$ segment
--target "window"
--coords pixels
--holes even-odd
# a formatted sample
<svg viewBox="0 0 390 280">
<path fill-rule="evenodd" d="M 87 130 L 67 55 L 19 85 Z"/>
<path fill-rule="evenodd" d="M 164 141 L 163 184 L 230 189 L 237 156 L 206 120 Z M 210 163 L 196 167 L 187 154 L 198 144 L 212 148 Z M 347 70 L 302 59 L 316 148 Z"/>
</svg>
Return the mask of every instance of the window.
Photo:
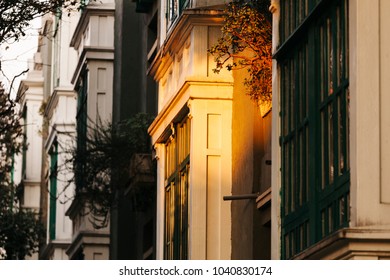
<svg viewBox="0 0 390 280">
<path fill-rule="evenodd" d="M 187 6 L 189 2 L 189 0 L 168 0 L 167 5 L 167 14 L 168 28 L 173 24 L 178 17 Z"/>
<path fill-rule="evenodd" d="M 86 153 L 87 135 L 87 97 L 88 73 L 86 70 L 83 75 L 78 89 L 77 110 L 76 123 L 77 121 L 77 153 L 75 170 L 76 170 L 75 174 L 76 178 L 76 188 L 79 189 L 84 185 L 84 168 L 85 160 L 84 158 Z"/>
<path fill-rule="evenodd" d="M 61 27 L 61 22 L 62 12 L 61 8 L 57 8 L 55 15 L 54 22 L 54 27 L 55 29 L 53 35 L 53 43 L 54 47 L 52 59 L 52 64 L 53 68 L 52 75 L 52 79 L 54 87 L 58 87 L 60 83 L 60 66 L 61 44 L 61 31 L 60 33 Z"/>
<path fill-rule="evenodd" d="M 148 25 L 147 32 L 147 57 L 148 65 L 149 67 L 154 60 L 157 54 L 158 42 L 157 37 L 158 39 L 158 16 L 157 11 L 152 18 Z"/>
<path fill-rule="evenodd" d="M 299 1 L 281 1 L 281 13 L 280 32 L 282 44 L 275 55 L 280 66 L 281 80 L 281 133 L 280 140 L 282 160 L 282 200 L 281 204 L 282 226 L 282 258 L 290 258 L 338 229 L 349 226 L 349 91 L 348 66 L 348 0 L 301 0 Z"/>
<path fill-rule="evenodd" d="M 165 240 L 164 259 L 188 259 L 188 191 L 190 163 L 190 120 L 187 116 L 182 122 L 172 125 L 171 134 L 165 145 L 165 234 Z"/>
<path fill-rule="evenodd" d="M 28 122 L 27 115 L 27 105 L 25 105 L 23 109 L 22 117 L 24 129 L 23 131 L 22 148 L 22 179 L 26 179 L 27 160 L 27 151 L 28 147 L 27 138 Z"/>
<path fill-rule="evenodd" d="M 58 143 L 56 142 L 55 141 L 50 152 L 50 189 L 49 196 L 50 194 L 49 205 L 49 236 L 50 240 L 54 240 L 56 237 L 56 217 L 57 185 L 58 163 Z"/>
</svg>

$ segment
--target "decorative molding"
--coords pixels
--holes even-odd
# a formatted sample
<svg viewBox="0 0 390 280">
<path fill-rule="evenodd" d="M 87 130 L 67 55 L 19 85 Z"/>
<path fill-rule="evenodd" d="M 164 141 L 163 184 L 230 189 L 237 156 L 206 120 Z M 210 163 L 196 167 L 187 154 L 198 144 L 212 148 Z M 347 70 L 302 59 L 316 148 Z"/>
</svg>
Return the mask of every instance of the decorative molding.
<svg viewBox="0 0 390 280">
<path fill-rule="evenodd" d="M 310 247 L 294 257 L 294 259 L 357 259 L 363 256 L 369 256 L 375 258 L 382 256 L 390 257 L 390 228 L 345 228 L 338 231 Z"/>
<path fill-rule="evenodd" d="M 186 80 L 183 84 L 181 88 L 177 91 L 165 105 L 163 109 L 159 113 L 154 120 L 148 129 L 148 133 L 153 136 L 161 125 L 165 126 L 166 121 L 168 116 L 174 111 L 174 116 L 176 116 L 183 107 L 184 103 L 181 107 L 176 105 L 182 102 L 187 103 L 189 100 L 194 99 L 227 100 L 232 100 L 232 89 L 231 92 L 226 91 L 226 96 L 222 96 L 217 93 L 214 95 L 207 93 L 204 95 L 197 94 L 195 90 L 190 92 L 189 89 L 190 87 L 213 86 L 232 88 L 233 87 L 233 83 L 229 81 L 223 82 L 205 79 L 206 80 L 198 80 L 200 79 L 195 77 L 192 79 Z M 162 136 L 158 136 L 159 140 Z M 171 119 L 167 121 L 173 121 Z"/>
<path fill-rule="evenodd" d="M 216 9 L 195 8 L 193 9 L 186 9 L 179 18 L 173 28 L 171 28 L 164 43 L 160 48 L 148 71 L 148 74 L 153 76 L 157 81 L 161 79 L 173 61 L 174 54 L 178 53 L 182 47 L 188 48 L 191 42 L 189 36 L 194 26 L 222 26 L 223 22 L 223 11 Z"/>
<path fill-rule="evenodd" d="M 89 20 L 91 16 L 95 15 L 99 15 L 114 16 L 115 10 L 115 4 L 113 3 L 108 3 L 106 4 L 92 5 L 88 5 L 83 11 L 77 25 L 73 35 L 71 39 L 70 46 L 71 47 L 73 47 L 77 50 L 81 42 L 81 39 L 86 29 L 89 24 Z"/>
</svg>

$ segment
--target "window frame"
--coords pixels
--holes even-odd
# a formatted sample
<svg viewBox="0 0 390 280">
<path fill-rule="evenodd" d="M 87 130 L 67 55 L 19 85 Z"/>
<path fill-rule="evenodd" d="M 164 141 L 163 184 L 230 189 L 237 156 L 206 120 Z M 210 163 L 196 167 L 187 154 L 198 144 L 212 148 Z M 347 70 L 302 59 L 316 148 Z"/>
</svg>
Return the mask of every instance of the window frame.
<svg viewBox="0 0 390 280">
<path fill-rule="evenodd" d="M 190 162 L 190 141 L 191 119 L 187 116 L 180 121 L 171 125 L 169 138 L 165 141 L 165 160 L 164 187 L 165 193 L 164 204 L 164 259 L 188 259 L 188 212 L 189 190 Z"/>
<path fill-rule="evenodd" d="M 89 76 L 88 69 L 85 69 L 85 71 L 82 75 L 80 81 L 78 89 L 77 104 L 76 126 L 77 132 L 77 150 L 78 159 L 77 164 L 79 165 L 76 170 L 76 189 L 80 189 L 84 186 L 85 182 L 84 176 L 84 172 L 85 159 L 81 158 L 86 152 L 87 147 L 88 119 L 88 74 Z"/>
<path fill-rule="evenodd" d="M 170 30 L 174 25 L 177 21 L 178 19 L 181 15 L 184 9 L 188 6 L 190 1 L 188 0 L 167 0 L 166 3 L 166 14 L 167 26 L 167 30 Z M 173 9 L 170 8 L 173 7 Z"/>
<path fill-rule="evenodd" d="M 58 143 L 55 139 L 52 146 L 49 154 L 50 156 L 50 174 L 49 178 L 50 180 L 49 203 L 49 240 L 56 240 L 56 226 L 57 196 L 58 162 Z"/>
<path fill-rule="evenodd" d="M 282 177 L 281 196 L 281 216 L 282 228 L 281 232 L 282 258 L 291 258 L 335 231 L 349 225 L 349 188 L 350 184 L 349 163 L 349 121 L 348 38 L 348 1 L 320 0 L 300 0 L 293 3 L 285 1 L 281 6 L 281 18 L 280 31 L 282 44 L 274 55 L 278 62 L 281 77 L 280 84 L 281 105 L 280 109 L 281 125 L 280 145 L 281 149 L 281 173 Z M 323 25 L 330 22 L 329 31 L 331 41 L 329 45 L 331 51 L 327 57 L 322 54 L 328 43 L 324 41 Z M 292 7 L 298 3 L 306 5 L 304 9 L 307 16 L 300 18 L 296 16 L 299 12 L 292 12 Z M 342 152 L 344 156 L 343 167 L 339 168 L 339 154 L 332 151 Z M 338 83 L 323 87 L 328 81 L 323 74 L 327 74 L 329 79 Z M 341 76 L 337 76 L 338 66 L 342 64 Z M 289 23 L 284 19 L 294 19 L 294 23 Z M 328 95 L 324 97 L 324 91 L 331 89 Z M 333 165 L 333 179 L 329 178 Z M 324 63 L 326 57 L 331 63 Z M 283 16 L 288 11 L 288 17 Z M 298 10 L 303 8 L 297 5 Z M 341 51 L 336 57 L 335 53 Z M 338 61 L 342 56 L 343 60 Z"/>
</svg>

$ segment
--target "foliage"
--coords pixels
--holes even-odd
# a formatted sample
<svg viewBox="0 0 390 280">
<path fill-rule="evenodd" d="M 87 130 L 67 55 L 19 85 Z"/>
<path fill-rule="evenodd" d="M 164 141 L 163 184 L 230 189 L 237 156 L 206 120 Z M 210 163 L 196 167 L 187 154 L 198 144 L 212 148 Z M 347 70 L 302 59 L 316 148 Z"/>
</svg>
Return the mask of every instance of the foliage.
<svg viewBox="0 0 390 280">
<path fill-rule="evenodd" d="M 10 99 L 9 94 L 2 89 L 0 83 L 0 206 L 1 212 L 13 203 L 12 199 L 9 195 L 14 188 L 11 174 L 13 166 L 13 155 L 21 150 L 22 146 L 22 142 L 19 140 L 22 133 L 22 127 L 19 121 L 16 104 Z"/>
<path fill-rule="evenodd" d="M 37 250 L 40 239 L 44 234 L 42 227 L 37 218 L 35 213 L 28 210 L 19 208 L 19 198 L 17 194 L 17 188 L 14 183 L 12 178 L 13 160 L 13 156 L 21 151 L 23 144 L 21 140 L 22 132 L 22 127 L 20 123 L 16 104 L 9 98 L 9 94 L 5 93 L 4 90 L 0 90 L 0 246 L 3 250 L 0 251 L 0 258 L 15 259 L 23 259 Z"/>
<path fill-rule="evenodd" d="M 2 89 L 0 83 L 0 165 L 0 184 L 4 184 L 9 183 L 10 178 L 8 176 L 11 171 L 12 167 L 12 154 L 17 153 L 21 150 L 22 145 L 21 141 L 18 140 L 22 133 L 22 129 L 21 125 L 19 121 L 19 116 L 17 111 L 17 107 L 14 101 L 10 99 L 9 94 Z"/>
<path fill-rule="evenodd" d="M 14 184 L 12 176 L 13 166 L 13 157 L 22 151 L 23 146 L 22 135 L 23 128 L 20 122 L 20 115 L 17 107 L 18 99 L 14 100 L 10 98 L 9 94 L 4 91 L 0 84 L 0 250 L 0 258 L 17 259 L 23 259 L 37 250 L 40 239 L 44 234 L 42 227 L 38 220 L 37 214 L 25 209 L 19 207 L 20 202 L 17 193 L 17 188 Z M 39 17 L 47 13 L 55 12 L 62 7 L 69 11 L 76 8 L 80 9 L 84 0 L 0 0 L 0 44 L 6 43 L 13 43 L 23 37 L 32 19 Z M 28 71 L 23 71 L 20 75 L 26 72 Z"/>
<path fill-rule="evenodd" d="M 247 2 L 241 0 L 231 2 L 226 5 L 224 16 L 224 24 L 222 28 L 222 35 L 218 40 L 217 44 L 213 46 L 209 49 L 209 53 L 215 56 L 216 66 L 214 72 L 219 73 L 225 66 L 229 71 L 232 70 L 246 68 L 250 76 L 244 80 L 248 94 L 255 102 L 269 102 L 272 97 L 272 39 L 271 16 L 267 9 L 269 1 L 265 0 L 254 0 Z"/>
<path fill-rule="evenodd" d="M 2 0 L 0 3 L 0 13 L 1 17 L 0 24 L 0 43 L 16 41 L 25 35 L 25 31 L 28 27 L 33 19 L 48 13 L 57 11 L 57 9 L 63 7 L 69 10 L 77 8 L 78 10 L 84 1 L 80 0 Z"/>
<path fill-rule="evenodd" d="M 84 147 L 80 148 L 80 141 L 78 146 L 71 152 L 72 156 L 68 162 L 73 168 L 75 176 L 76 188 L 76 197 L 84 202 L 88 207 L 89 213 L 91 213 L 93 218 L 92 222 L 95 227 L 99 228 L 107 226 L 109 212 L 112 206 L 115 202 L 115 196 L 116 190 L 123 189 L 128 185 L 130 166 L 132 156 L 137 153 L 151 153 L 150 139 L 147 130 L 153 118 L 149 115 L 140 113 L 135 115 L 127 120 L 114 125 L 110 123 L 103 123 L 99 122 L 92 127 L 88 128 L 89 133 L 85 140 Z"/>
<path fill-rule="evenodd" d="M 39 243 L 45 235 L 45 231 L 36 214 L 32 210 L 16 208 L 17 209 L 2 209 L 0 213 L 0 247 L 5 248 L 5 256 L 0 256 L 0 258 L 13 259 L 25 259 L 26 256 L 30 256 L 34 253 L 38 251 Z"/>
</svg>

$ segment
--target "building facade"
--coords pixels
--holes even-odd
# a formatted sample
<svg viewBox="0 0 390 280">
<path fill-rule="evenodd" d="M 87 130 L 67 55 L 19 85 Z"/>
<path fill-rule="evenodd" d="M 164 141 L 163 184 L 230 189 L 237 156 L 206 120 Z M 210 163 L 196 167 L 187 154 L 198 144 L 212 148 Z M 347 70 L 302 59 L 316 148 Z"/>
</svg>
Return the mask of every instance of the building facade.
<svg viewBox="0 0 390 280">
<path fill-rule="evenodd" d="M 28 78 L 22 82 L 19 91 L 25 124 L 25 135 L 26 149 L 19 159 L 15 160 L 15 181 L 23 183 L 25 196 L 23 207 L 36 208 L 46 229 L 46 239 L 41 245 L 39 254 L 33 258 L 49 259 L 155 259 L 154 239 L 155 223 L 154 189 L 155 177 L 151 154 L 137 154 L 129 159 L 130 168 L 127 177 L 119 180 L 127 183 L 115 197 L 121 197 L 112 205 L 109 224 L 98 229 L 91 214 L 85 215 L 90 209 L 78 195 L 82 186 L 80 174 L 74 174 L 73 163 L 75 150 L 82 153 L 94 127 L 126 121 L 138 113 L 154 115 L 156 110 L 156 85 L 153 78 L 147 76 L 148 62 L 156 56 L 157 36 L 156 2 L 140 12 L 135 3 L 124 1 L 92 1 L 79 11 L 61 11 L 43 16 L 37 53 L 34 58 Z M 149 203 L 140 207 L 136 197 L 145 192 Z M 149 34 L 148 38 L 143 37 L 144 32 Z"/>
<path fill-rule="evenodd" d="M 203 0 L 185 1 L 108 1 L 92 2 L 68 21 L 61 23 L 55 15 L 45 17 L 43 27 L 41 42 L 27 79 L 22 82 L 18 92 L 23 110 L 27 148 L 22 155 L 20 180 L 24 186 L 23 207 L 42 209 L 43 218 L 47 225 L 47 238 L 39 257 L 46 259 L 283 259 L 390 259 L 389 224 L 390 192 L 388 186 L 390 118 L 386 105 L 390 102 L 387 92 L 390 86 L 386 78 L 390 70 L 390 37 L 386 31 L 390 21 L 386 15 L 390 2 L 383 0 L 343 0 L 271 1 L 270 10 L 273 14 L 273 90 L 272 109 L 266 114 L 259 114 L 259 108 L 244 93 L 245 70 L 213 72 L 214 58 L 206 52 L 220 37 L 224 2 Z M 129 181 L 111 215 L 111 225 L 96 230 L 83 210 L 88 207 L 77 199 L 61 203 L 73 195 L 74 185 L 69 183 L 73 174 L 58 169 L 68 157 L 63 142 L 83 148 L 89 126 L 103 121 L 120 122 L 139 112 L 158 114 L 149 128 L 157 166 L 157 183 L 155 187 L 151 155 L 139 154 L 130 159 Z M 156 204 L 141 211 L 134 206 L 133 189 L 148 189 L 156 187 Z"/>
<path fill-rule="evenodd" d="M 42 145 L 42 128 L 43 118 L 40 110 L 43 99 L 43 85 L 42 62 L 41 55 L 39 52 L 35 54 L 33 59 L 29 61 L 29 71 L 26 79 L 22 80 L 17 91 L 17 98 L 19 101 L 22 118 L 23 132 L 23 147 L 22 154 L 15 159 L 15 163 L 14 180 L 15 184 L 21 186 L 22 194 L 20 201 L 20 207 L 30 209 L 38 214 L 40 213 L 41 179 Z M 36 253 L 26 258 L 30 259 L 38 259 L 38 254 Z"/>
<path fill-rule="evenodd" d="M 157 51 L 157 1 L 149 1 L 144 5 L 138 2 L 118 0 L 115 3 L 115 32 L 114 45 L 115 51 L 113 109 L 113 124 L 125 123 L 140 116 L 152 119 L 156 114 L 157 101 L 156 84 L 152 77 L 147 75 L 148 68 Z M 146 138 L 146 146 L 151 148 L 129 156 L 130 168 L 129 173 L 115 178 L 112 183 L 116 193 L 116 199 L 111 209 L 110 259 L 155 259 L 155 176 L 154 165 L 152 161 L 151 146 Z M 141 199 L 144 203 L 138 203 Z"/>
<path fill-rule="evenodd" d="M 214 73 L 215 64 L 214 59 L 207 51 L 221 35 L 222 17 L 225 2 L 215 1 L 161 1 L 159 6 L 158 53 L 151 66 L 151 73 L 158 83 L 158 115 L 149 130 L 156 151 L 157 167 L 157 209 L 156 254 L 157 259 L 237 259 L 270 258 L 270 213 L 269 209 L 270 171 L 266 162 L 270 162 L 270 127 L 271 113 L 262 118 L 257 108 L 244 93 L 245 89 L 242 85 L 244 74 L 240 72 L 233 74 L 225 69 L 219 74 Z M 223 196 L 248 194 L 253 199 L 240 201 L 224 201 Z M 255 198 L 261 194 L 258 204 L 261 210 L 257 210 Z"/>
<path fill-rule="evenodd" d="M 67 13 L 63 11 L 56 14 L 44 16 L 42 22 L 42 30 L 38 49 L 44 57 L 44 73 L 46 84 L 44 88 L 44 101 L 42 108 L 44 119 L 43 131 L 44 145 L 41 203 L 47 227 L 46 243 L 40 250 L 40 259 L 67 259 L 66 250 L 72 240 L 72 222 L 65 214 L 70 205 L 74 193 L 73 174 L 70 163 L 71 151 L 74 145 L 76 106 L 75 94 L 71 81 L 72 74 L 76 64 L 76 52 L 68 47 L 69 41 L 78 20 L 78 14 L 73 12 L 61 21 L 61 13 Z"/>
<path fill-rule="evenodd" d="M 272 189 L 272 257 L 277 259 L 387 259 L 389 255 L 389 222 L 386 214 L 389 210 L 387 180 L 388 156 L 387 139 L 389 131 L 388 118 L 384 105 L 388 102 L 386 92 L 389 85 L 384 78 L 390 69 L 387 65 L 389 38 L 384 31 L 390 22 L 383 13 L 390 5 L 385 1 L 341 1 L 313 1 L 299 2 L 273 1 L 271 8 L 274 13 L 274 74 L 273 107 L 281 114 L 273 114 Z"/>
<path fill-rule="evenodd" d="M 114 14 L 115 6 L 114 1 L 108 1 L 91 2 L 83 9 L 70 41 L 70 45 L 77 53 L 77 62 L 71 80 L 77 95 L 76 128 L 77 150 L 82 153 L 87 144 L 87 138 L 92 127 L 112 121 L 114 50 Z M 65 214 L 72 220 L 73 228 L 72 241 L 66 252 L 70 259 L 109 259 L 110 234 L 109 225 L 97 229 L 92 222 L 94 218 L 85 214 L 88 206 L 79 199 L 79 190 L 82 186 L 82 169 L 80 174 L 75 174 L 76 183 L 75 198 Z"/>
</svg>

